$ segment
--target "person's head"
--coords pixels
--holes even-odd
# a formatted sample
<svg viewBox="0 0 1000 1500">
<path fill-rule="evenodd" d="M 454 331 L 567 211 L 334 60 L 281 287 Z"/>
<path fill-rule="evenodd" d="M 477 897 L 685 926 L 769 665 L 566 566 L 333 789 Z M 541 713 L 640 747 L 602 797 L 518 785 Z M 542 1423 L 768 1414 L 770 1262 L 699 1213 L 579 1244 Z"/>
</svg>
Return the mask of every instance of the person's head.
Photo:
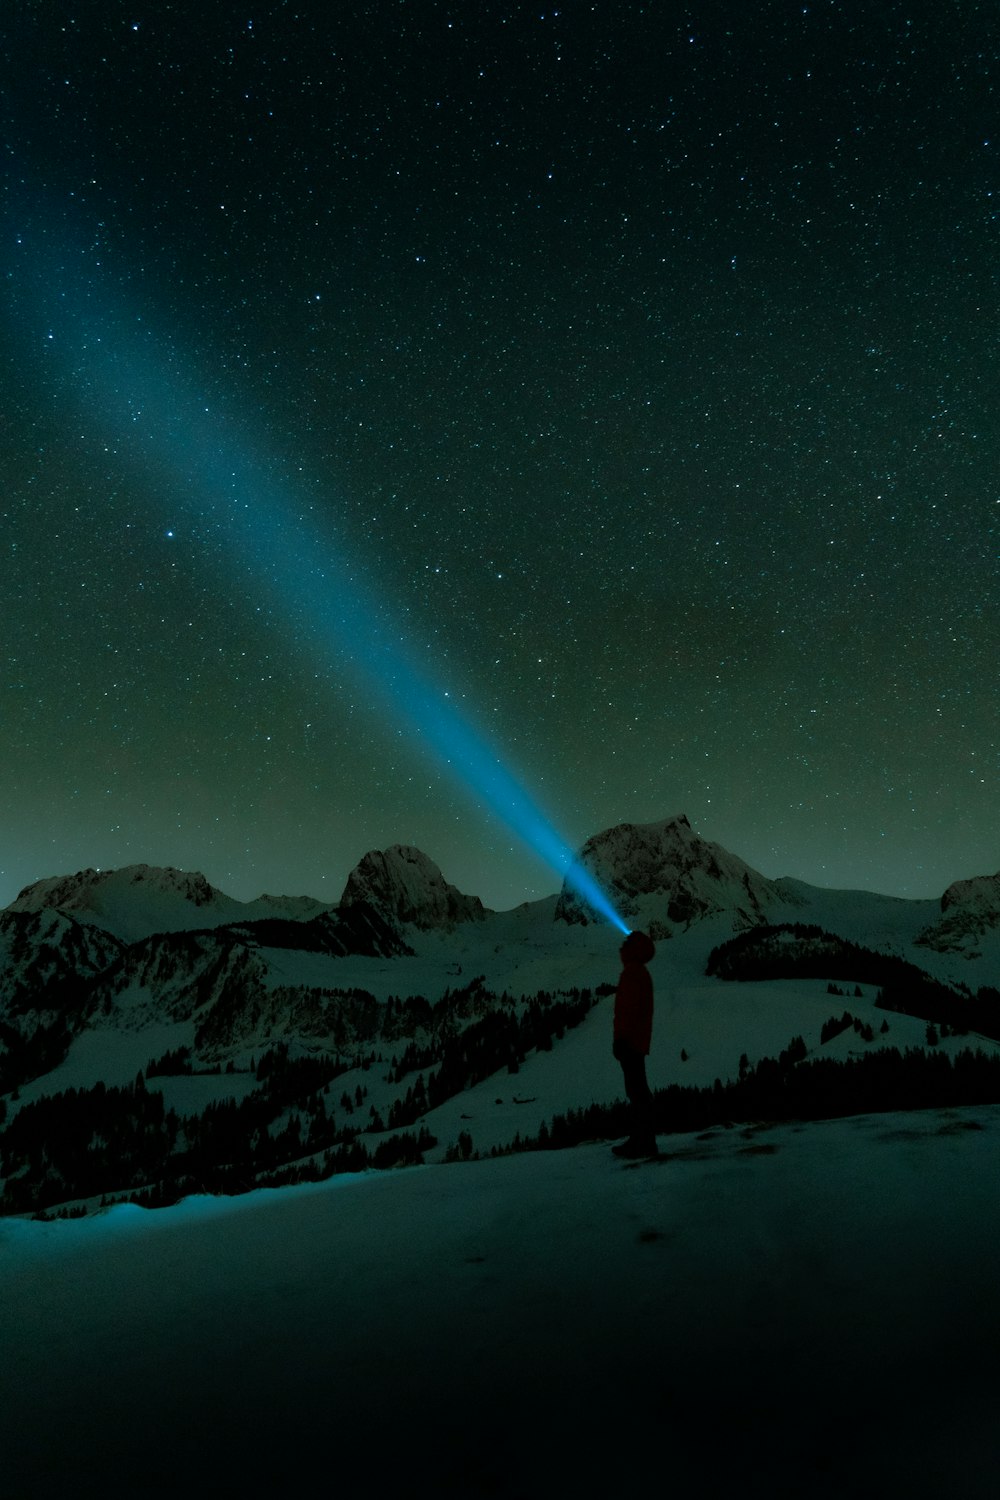
<svg viewBox="0 0 1000 1500">
<path fill-rule="evenodd" d="M 620 948 L 620 955 L 623 963 L 635 962 L 645 964 L 651 961 L 655 954 L 655 945 L 649 936 L 643 932 L 634 929 L 626 937 Z"/>
</svg>

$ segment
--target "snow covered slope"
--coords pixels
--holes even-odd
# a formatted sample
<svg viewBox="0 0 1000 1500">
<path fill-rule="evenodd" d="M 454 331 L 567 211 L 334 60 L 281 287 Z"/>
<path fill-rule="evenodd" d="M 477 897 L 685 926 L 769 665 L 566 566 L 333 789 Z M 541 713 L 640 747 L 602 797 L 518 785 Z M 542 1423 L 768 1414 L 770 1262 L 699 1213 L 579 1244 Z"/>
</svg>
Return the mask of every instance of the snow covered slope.
<svg viewBox="0 0 1000 1500">
<path fill-rule="evenodd" d="M 37 911 L 0 911 L 0 1020 L 29 1013 L 50 1014 L 74 1009 L 70 992 L 77 995 L 86 982 L 105 971 L 121 955 L 124 945 L 108 933 L 80 922 L 57 910 L 43 908 Z"/>
<path fill-rule="evenodd" d="M 310 897 L 261 897 L 250 903 L 239 902 L 213 887 L 200 873 L 139 865 L 105 871 L 88 869 L 72 875 L 43 879 L 25 888 L 5 910 L 12 912 L 61 911 L 130 943 L 156 933 L 214 927 L 228 923 L 275 917 L 305 921 L 331 907 Z"/>
<path fill-rule="evenodd" d="M 418 1170 L 339 1176 L 309 1187 L 185 1201 L 153 1213 L 123 1206 L 79 1220 L 46 1223 L 0 1217 L 0 1489 L 15 1496 L 291 1494 L 320 1485 L 349 1495 L 603 1500 L 630 1485 L 724 1497 L 994 1498 L 1000 1426 L 997 1155 L 1000 1105 L 871 1116 L 807 1125 L 722 1127 L 661 1137 L 666 1160 L 623 1169 L 603 1144 L 447 1166 L 441 1159 L 463 1136 L 485 1156 L 564 1112 L 620 1096 L 621 1073 L 610 1054 L 611 996 L 606 992 L 575 1027 L 422 1112 L 417 1123 L 437 1140 Z M 468 1023 L 523 1012 L 537 993 L 614 984 L 619 935 L 552 898 L 510 911 L 406 926 L 407 945 L 360 899 L 296 924 L 285 910 L 256 923 L 216 891 L 199 904 L 197 883 L 131 879 L 47 890 L 0 917 L 0 1031 L 41 996 L 58 1016 L 72 989 L 83 1024 L 63 1061 L 6 1101 L 11 1115 L 65 1087 L 131 1083 L 150 1058 L 179 1047 L 237 1072 L 151 1074 L 143 1089 L 183 1115 L 190 1134 L 219 1099 L 250 1100 L 262 1081 L 249 1070 L 249 1050 L 287 1042 L 290 1070 L 340 1048 L 351 1067 L 305 1107 L 290 1093 L 274 1130 L 301 1116 L 303 1160 L 311 1121 L 344 1107 L 370 1150 L 386 1137 L 373 1121 L 406 1101 L 433 1035 L 466 1042 Z M 976 911 L 977 939 L 932 947 L 917 942 L 942 916 L 939 905 L 769 881 L 673 819 L 593 840 L 602 870 L 642 924 L 664 923 L 652 972 L 657 996 L 650 1081 L 711 1088 L 801 1035 L 809 1060 L 923 1046 L 926 1022 L 875 1008 L 877 986 L 863 980 L 832 996 L 823 978 L 725 982 L 704 972 L 709 949 L 762 919 L 808 923 L 976 988 L 1000 985 L 1000 952 L 991 944 L 990 887 L 967 881 L 944 912 Z M 823 1023 L 848 1008 L 859 1022 L 824 1042 Z M 944 1036 L 938 1053 L 955 1055 L 967 1039 Z"/>
<path fill-rule="evenodd" d="M 673 931 L 712 916 L 730 912 L 737 928 L 765 921 L 791 920 L 790 913 L 798 903 L 795 893 L 765 878 L 739 858 L 696 834 L 684 814 L 648 825 L 622 824 L 591 837 L 585 844 L 578 859 L 630 924 L 648 931 L 654 939 L 669 937 Z M 557 917 L 571 924 L 596 920 L 592 911 L 569 884 L 564 884 L 557 908 Z"/>
<path fill-rule="evenodd" d="M 0 1220 L 0 1435 L 5 1493 L 42 1500 L 133 1494 L 206 1500 L 219 1495 L 292 1496 L 313 1492 L 426 1500 L 601 1500 L 636 1490 L 720 1499 L 994 1499 L 1000 1435 L 1000 1298 L 996 1276 L 998 1107 L 676 1137 L 668 1162 L 622 1169 L 602 1147 L 358 1177 L 232 1199 L 195 1198 L 152 1214 L 126 1207 L 70 1224 Z"/>
<path fill-rule="evenodd" d="M 566 897 L 553 897 L 498 914 L 480 909 L 476 920 L 459 920 L 440 870 L 417 851 L 397 848 L 379 857 L 392 878 L 369 889 L 389 901 L 393 925 L 359 898 L 305 921 L 247 921 L 243 904 L 237 922 L 155 934 L 127 945 L 95 926 L 49 908 L 0 914 L 4 988 L 0 988 L 0 1072 L 4 1065 L 3 1018 L 41 994 L 72 1014 L 69 1054 L 59 1033 L 44 1041 L 45 1068 L 6 1068 L 24 1103 L 67 1088 L 130 1084 L 150 1060 L 183 1047 L 195 1075 L 149 1079 L 175 1108 L 204 1108 L 215 1098 L 244 1098 L 256 1085 L 250 1066 L 272 1042 L 288 1044 L 294 1057 L 332 1053 L 349 1067 L 333 1094 L 364 1094 L 364 1119 L 344 1119 L 374 1148 L 379 1138 L 367 1117 L 387 1120 L 414 1085 L 440 1063 L 442 1043 L 481 1016 L 481 1006 L 453 998 L 478 979 L 489 1007 L 521 1016 L 536 995 L 614 987 L 619 935 L 607 925 L 566 919 Z M 892 1047 L 923 1046 L 927 1022 L 894 1014 L 884 1037 L 875 978 L 861 973 L 848 1001 L 830 997 L 823 978 L 733 982 L 705 976 L 707 954 L 758 915 L 813 924 L 863 947 L 904 957 L 941 980 L 975 989 L 1000 985 L 1000 952 L 986 946 L 940 951 L 917 943 L 939 912 L 937 903 L 905 901 L 864 892 L 826 891 L 788 880 L 765 882 L 734 856 L 699 839 L 683 818 L 637 828 L 624 827 L 592 840 L 602 870 L 649 927 L 678 892 L 687 891 L 690 920 L 674 924 L 667 917 L 651 969 L 657 997 L 650 1073 L 654 1087 L 683 1082 L 703 1087 L 735 1077 L 743 1056 L 752 1065 L 802 1036 L 809 1056 L 841 1056 L 873 1046 L 852 1031 L 833 1043 L 821 1041 L 822 1025 L 845 1008 Z M 554 1036 L 551 1050 L 529 1050 L 513 1075 L 501 1050 L 494 1073 L 420 1114 L 439 1142 L 427 1159 L 441 1158 L 462 1134 L 482 1153 L 538 1131 L 554 1114 L 619 1097 L 622 1079 L 609 1051 L 611 998 L 608 992 L 580 1023 Z M 164 913 L 163 882 L 151 877 L 123 884 L 131 898 L 157 897 L 144 911 Z M 187 901 L 184 882 L 170 882 L 184 913 L 222 910 L 220 893 L 211 893 L 200 907 Z M 425 1051 L 409 1072 L 398 1065 L 410 1043 Z M 399 924 L 401 915 L 433 912 L 438 922 Z M 944 1036 L 941 1051 L 955 1052 L 965 1041 Z M 109 880 L 102 889 L 113 894 L 123 883 Z"/>
</svg>

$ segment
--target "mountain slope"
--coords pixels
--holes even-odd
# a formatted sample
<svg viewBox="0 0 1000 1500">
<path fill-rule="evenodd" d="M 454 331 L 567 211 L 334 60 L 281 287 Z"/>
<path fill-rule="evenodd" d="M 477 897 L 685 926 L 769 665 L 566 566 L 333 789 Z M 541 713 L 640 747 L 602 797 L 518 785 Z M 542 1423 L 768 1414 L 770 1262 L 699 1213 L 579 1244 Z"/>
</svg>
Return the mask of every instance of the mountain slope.
<svg viewBox="0 0 1000 1500">
<path fill-rule="evenodd" d="M 630 924 L 645 929 L 656 941 L 708 917 L 730 914 L 736 928 L 772 919 L 771 913 L 798 905 L 795 895 L 760 874 L 735 855 L 695 834 L 686 816 L 680 816 L 648 824 L 622 824 L 594 836 L 585 843 L 578 858 Z M 570 923 L 592 922 L 596 918 L 569 882 L 564 882 L 555 917 Z"/>
<path fill-rule="evenodd" d="M 995 1277 L 995 1160 L 1000 1137 L 1000 1108 L 869 1118 L 677 1139 L 671 1162 L 622 1170 L 600 1146 L 483 1163 L 358 1176 L 231 1199 L 195 1198 L 152 1215 L 126 1206 L 78 1223 L 0 1222 L 0 1443 L 8 1492 L 43 1500 L 133 1493 L 138 1473 L 157 1496 L 298 1495 L 325 1483 L 347 1494 L 442 1500 L 548 1500 L 565 1494 L 595 1500 L 620 1492 L 623 1467 L 645 1488 L 751 1500 L 780 1496 L 993 1500 L 1000 1429 L 1000 1308 Z"/>
<path fill-rule="evenodd" d="M 71 875 L 43 879 L 25 888 L 6 911 L 36 913 L 55 909 L 130 943 L 155 933 L 207 928 L 244 920 L 278 917 L 306 921 L 330 907 L 309 897 L 261 897 L 250 903 L 239 902 L 212 886 L 202 874 L 141 864 L 108 871 L 89 869 Z"/>
<path fill-rule="evenodd" d="M 77 1009 L 75 998 L 83 985 L 101 973 L 119 958 L 126 946 L 111 935 L 58 911 L 44 908 L 36 911 L 7 911 L 0 913 L 0 1019 L 31 1013 L 65 1013 Z"/>
<path fill-rule="evenodd" d="M 957 953 L 967 957 L 980 956 L 985 948 L 992 949 L 994 954 L 1000 954 L 1000 873 L 954 882 L 941 897 L 941 917 L 922 932 L 916 941 L 923 946 L 944 953 Z"/>
<path fill-rule="evenodd" d="M 265 1086 L 257 1071 L 263 1054 L 279 1045 L 289 1053 L 280 1104 L 231 1122 L 252 1182 L 252 1143 L 265 1131 L 301 1130 L 267 1167 L 299 1161 L 357 1135 L 372 1153 L 385 1141 L 385 1128 L 426 1127 L 438 1145 L 420 1147 L 429 1159 L 446 1155 L 461 1137 L 482 1153 L 536 1132 L 557 1113 L 613 1101 L 621 1091 L 620 1071 L 609 1056 L 610 995 L 618 974 L 618 932 L 601 923 L 556 919 L 563 897 L 493 914 L 447 885 L 437 867 L 418 851 L 397 845 L 367 867 L 384 880 L 369 887 L 384 905 L 380 912 L 361 900 L 361 882 L 343 907 L 303 920 L 246 918 L 220 923 L 220 892 L 193 906 L 182 881 L 166 882 L 189 911 L 210 909 L 215 920 L 202 928 L 160 931 L 128 944 L 59 910 L 9 911 L 0 923 L 19 943 L 6 949 L 6 1012 L 0 1012 L 0 1086 L 22 1090 L 11 1111 L 67 1088 L 130 1087 L 153 1058 L 158 1064 L 148 1084 L 186 1118 L 201 1118 L 213 1103 L 248 1100 Z M 996 986 L 1000 967 L 990 959 L 914 946 L 935 907 L 859 892 L 826 892 L 791 881 L 767 881 L 725 850 L 698 838 L 684 818 L 648 825 L 624 825 L 592 840 L 596 863 L 649 927 L 665 909 L 683 922 L 660 916 L 668 934 L 651 966 L 657 1000 L 650 1078 L 657 1088 L 680 1082 L 708 1088 L 803 1038 L 807 1055 L 826 1058 L 879 1045 L 885 1013 L 874 1007 L 887 953 L 897 954 L 949 985 Z M 853 962 L 850 1007 L 862 1033 L 824 1043 L 822 1027 L 847 1006 L 826 993 L 843 966 L 759 982 L 725 983 L 704 973 L 709 951 L 733 935 L 791 915 L 872 951 Z M 921 1047 L 927 1019 L 962 1024 L 946 993 L 942 1012 L 892 1015 L 888 1046 Z M 163 912 L 163 882 L 150 872 L 125 882 L 134 907 L 146 900 L 144 922 Z M 79 1178 L 47 1170 L 32 1164 L 46 1203 L 66 1202 Z M 316 1061 L 343 1078 L 332 1095 L 318 1098 Z M 183 1180 L 185 1168 L 173 1159 L 175 1140 L 166 1181 Z M 968 1043 L 944 1034 L 940 1049 L 951 1054 Z M 39 995 L 52 999 L 50 1013 L 31 1009 Z M 14 1029 L 15 998 L 27 1005 Z"/>
<path fill-rule="evenodd" d="M 451 930 L 458 923 L 483 920 L 487 913 L 479 897 L 466 895 L 447 882 L 438 866 L 423 852 L 411 846 L 395 845 L 384 851 L 369 851 L 350 874 L 339 904 L 343 909 L 362 902 L 377 910 L 387 921 L 424 930 L 437 929 Z"/>
</svg>

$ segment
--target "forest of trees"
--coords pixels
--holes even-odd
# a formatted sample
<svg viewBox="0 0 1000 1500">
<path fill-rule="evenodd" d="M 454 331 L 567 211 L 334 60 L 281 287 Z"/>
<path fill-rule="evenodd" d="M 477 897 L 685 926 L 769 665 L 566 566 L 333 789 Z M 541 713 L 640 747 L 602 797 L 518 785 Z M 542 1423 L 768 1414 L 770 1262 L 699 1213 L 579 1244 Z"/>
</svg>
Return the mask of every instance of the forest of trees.
<svg viewBox="0 0 1000 1500">
<path fill-rule="evenodd" d="M 382 1121 L 373 1111 L 364 1125 L 357 1118 L 368 1094 L 362 1085 L 332 1101 L 331 1086 L 348 1069 L 371 1070 L 382 1058 L 373 1050 L 350 1059 L 328 1052 L 293 1055 L 287 1043 L 275 1043 L 251 1064 L 257 1087 L 242 1100 L 220 1099 L 191 1116 L 165 1109 L 162 1093 L 146 1088 L 146 1078 L 219 1070 L 194 1067 L 190 1048 L 178 1048 L 152 1060 L 131 1086 L 72 1089 L 22 1105 L 0 1135 L 0 1175 L 7 1177 L 0 1209 L 6 1213 L 38 1212 L 73 1199 L 122 1196 L 153 1207 L 193 1192 L 238 1193 L 258 1186 L 323 1178 L 334 1173 L 417 1163 L 436 1142 L 425 1127 L 409 1132 L 425 1112 L 504 1067 L 515 1073 L 529 1051 L 545 1049 L 584 1018 L 596 1001 L 593 991 L 541 992 L 526 1003 L 495 996 L 478 977 L 432 1006 L 420 997 L 385 1008 L 395 1035 L 421 1034 L 389 1068 L 389 1080 L 398 1082 L 419 1065 L 424 1068 Z M 361 1133 L 385 1135 L 384 1141 L 360 1141 Z M 478 1017 L 462 1028 L 459 1023 L 470 1015 Z"/>
<path fill-rule="evenodd" d="M 7 1177 L 3 1200 L 4 1213 L 24 1213 L 63 1201 L 146 1184 L 164 1174 L 177 1145 L 180 1131 L 180 1117 L 165 1108 L 162 1094 L 147 1090 L 141 1073 L 134 1084 L 113 1088 L 100 1083 L 88 1089 L 71 1089 L 21 1106 L 0 1136 L 0 1169 Z"/>
<path fill-rule="evenodd" d="M 843 1061 L 828 1057 L 805 1058 L 802 1038 L 794 1038 L 778 1058 L 764 1058 L 754 1067 L 740 1068 L 737 1079 L 702 1088 L 673 1085 L 655 1093 L 657 1134 L 688 1133 L 737 1123 L 840 1118 L 848 1115 L 1000 1103 L 1000 1055 L 966 1048 L 953 1057 L 934 1049 L 883 1047 Z M 593 1105 L 557 1116 L 534 1137 L 515 1139 L 508 1152 L 566 1148 L 597 1139 L 612 1139 L 626 1134 L 629 1126 L 628 1107 L 624 1100 L 608 1106 Z"/>
<path fill-rule="evenodd" d="M 389 1117 L 389 1128 L 409 1124 L 422 1114 L 504 1068 L 515 1075 L 529 1052 L 548 1050 L 570 1029 L 580 1024 L 596 1003 L 596 994 L 590 988 L 565 992 L 565 999 L 542 990 L 518 1010 L 508 996 L 489 996 L 496 1004 L 459 1033 L 440 1033 L 432 1041 L 410 1044 L 389 1075 L 398 1083 L 415 1069 L 435 1067 L 425 1082 L 422 1073 Z"/>
<path fill-rule="evenodd" d="M 903 958 L 852 943 L 811 924 L 782 924 L 751 928 L 710 951 L 705 972 L 727 980 L 752 981 L 792 978 L 811 978 L 865 983 L 878 987 L 877 1005 L 888 1010 L 948 1025 L 960 1033 L 976 1032 L 1000 1040 L 1000 990 L 982 986 L 975 995 L 964 985 L 948 985 Z"/>
<path fill-rule="evenodd" d="M 25 1033 L 6 1023 L 0 1021 L 0 1094 L 11 1093 L 26 1082 L 51 1070 L 60 1064 L 68 1053 L 73 1034 L 67 1021 L 61 1014 L 49 1021 L 39 1023 L 29 1032 Z"/>
<path fill-rule="evenodd" d="M 0 1212 L 40 1212 L 81 1199 L 132 1200 L 151 1206 L 170 1203 L 189 1193 L 239 1193 L 258 1186 L 313 1180 L 341 1172 L 416 1163 L 436 1144 L 422 1118 L 441 1103 L 500 1071 L 516 1074 L 529 1052 L 545 1050 L 583 1020 L 608 987 L 539 993 L 527 1000 L 492 993 L 480 975 L 433 1003 L 419 995 L 382 1004 L 359 990 L 343 997 L 366 1012 L 363 1041 L 356 1033 L 350 1056 L 335 1050 L 297 1051 L 278 1041 L 249 1063 L 255 1087 L 243 1099 L 220 1099 L 190 1116 L 166 1108 L 161 1091 L 146 1088 L 146 1078 L 214 1071 L 182 1046 L 151 1060 L 131 1085 L 67 1090 L 20 1106 L 0 1122 L 0 1174 L 6 1178 Z M 708 970 L 725 978 L 823 977 L 879 986 L 878 1005 L 927 1017 L 926 1049 L 879 1048 L 845 1060 L 808 1055 L 804 1040 L 796 1036 L 776 1059 L 740 1060 L 736 1079 L 707 1088 L 672 1086 L 655 1096 L 660 1133 L 695 1131 L 732 1121 L 814 1119 L 854 1113 L 1000 1101 L 1000 1058 L 969 1049 L 952 1058 L 938 1048 L 940 1037 L 976 1030 L 1000 1037 L 1000 993 L 949 988 L 903 960 L 851 945 L 817 927 L 795 926 L 754 929 L 713 950 Z M 531 1139 L 514 1141 L 513 1150 L 553 1148 L 626 1133 L 624 1102 L 560 1115 Z M 404 1085 L 381 1118 L 363 1079 L 336 1095 L 335 1080 L 345 1072 L 380 1068 L 387 1084 Z M 846 1012 L 830 1017 L 820 1032 L 821 1046 L 852 1026 L 864 1043 L 875 1042 L 874 1026 Z M 446 1158 L 461 1161 L 476 1155 L 471 1135 L 463 1131 Z M 59 1052 L 65 1038 L 42 1036 L 34 1046 Z M 387 1062 L 378 1047 L 395 1041 L 407 1044 Z M 28 1044 L 4 1035 L 8 1053 L 22 1067 L 15 1050 Z M 846 993 L 829 978 L 831 994 Z"/>
</svg>

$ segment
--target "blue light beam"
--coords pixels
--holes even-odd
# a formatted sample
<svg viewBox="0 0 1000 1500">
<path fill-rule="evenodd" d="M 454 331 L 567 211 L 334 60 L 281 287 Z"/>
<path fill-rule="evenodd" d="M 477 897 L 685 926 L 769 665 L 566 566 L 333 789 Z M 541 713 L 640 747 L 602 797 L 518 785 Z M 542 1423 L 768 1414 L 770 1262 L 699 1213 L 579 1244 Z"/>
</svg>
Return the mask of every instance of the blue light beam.
<svg viewBox="0 0 1000 1500">
<path fill-rule="evenodd" d="M 626 934 L 629 929 L 604 892 L 494 748 L 430 679 L 398 626 L 390 628 L 378 618 L 384 607 L 376 593 L 334 549 L 327 530 L 316 523 L 306 497 L 295 497 L 279 474 L 283 465 L 217 403 L 206 402 L 160 348 L 145 318 L 94 310 L 93 289 L 75 299 L 63 291 L 57 300 L 58 326 L 45 334 L 48 353 L 59 352 L 72 374 L 76 396 L 120 448 L 127 447 L 136 463 L 161 484 L 166 477 L 172 497 L 193 510 L 201 533 L 208 526 L 225 551 L 246 563 L 253 578 L 274 600 L 281 616 L 299 626 L 326 667 L 332 652 L 348 660 L 393 719 L 404 718 L 424 751 L 442 763 L 460 786 L 474 794 L 572 888 L 590 910 Z"/>
</svg>

